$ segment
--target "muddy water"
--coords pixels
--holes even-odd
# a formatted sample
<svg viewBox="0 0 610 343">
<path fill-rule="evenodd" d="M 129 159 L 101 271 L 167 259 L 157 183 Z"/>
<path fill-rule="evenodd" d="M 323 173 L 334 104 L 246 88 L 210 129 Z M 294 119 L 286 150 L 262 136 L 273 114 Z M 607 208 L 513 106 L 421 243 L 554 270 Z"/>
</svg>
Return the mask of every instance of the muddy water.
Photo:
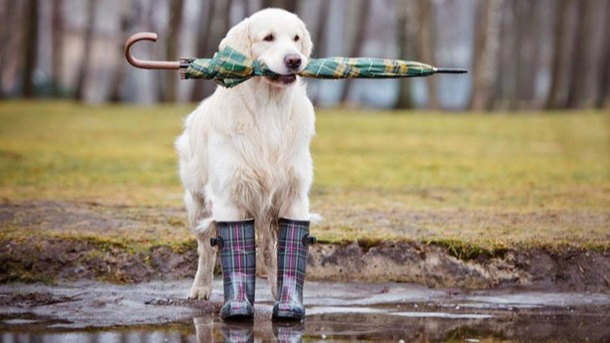
<svg viewBox="0 0 610 343">
<path fill-rule="evenodd" d="M 113 327 L 100 329 L 78 330 L 56 328 L 56 323 L 39 319 L 13 319 L 5 320 L 4 332 L 0 333 L 0 341 L 5 342 L 177 342 L 366 342 L 372 341 L 391 342 L 596 342 L 610 342 L 610 322 L 607 317 L 589 314 L 557 313 L 515 315 L 508 318 L 499 318 L 492 315 L 472 315 L 462 314 L 454 316 L 447 312 L 404 311 L 392 314 L 367 312 L 329 313 L 310 316 L 302 323 L 272 323 L 261 318 L 248 323 L 223 323 L 213 316 L 205 316 L 177 322 L 139 326 Z"/>
<path fill-rule="evenodd" d="M 298 342 L 570 342 L 610 342 L 610 295 L 586 293 L 549 293 L 538 290 L 510 289 L 479 292 L 448 290 L 432 290 L 418 286 L 401 284 L 365 284 L 307 283 L 306 293 L 308 317 L 301 323 L 271 323 L 272 302 L 265 280 L 258 280 L 255 321 L 224 324 L 217 316 L 222 297 L 218 280 L 210 302 L 184 300 L 184 293 L 188 288 L 188 282 L 161 282 L 131 286 L 118 286 L 96 283 L 79 283 L 56 286 L 28 285 L 0 285 L 0 342 Z"/>
</svg>

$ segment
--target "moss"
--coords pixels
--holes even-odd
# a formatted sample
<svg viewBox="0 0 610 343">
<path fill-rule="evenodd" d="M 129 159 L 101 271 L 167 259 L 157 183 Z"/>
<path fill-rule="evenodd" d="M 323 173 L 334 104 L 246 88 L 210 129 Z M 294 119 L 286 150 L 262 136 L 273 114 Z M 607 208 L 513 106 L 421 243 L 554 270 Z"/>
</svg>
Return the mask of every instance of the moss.
<svg viewBox="0 0 610 343">
<path fill-rule="evenodd" d="M 424 242 L 428 245 L 434 245 L 446 248 L 448 254 L 456 258 L 463 260 L 471 260 L 483 257 L 484 258 L 504 258 L 508 252 L 507 247 L 499 247 L 487 248 L 474 244 L 456 240 L 446 239 L 436 239 Z"/>
</svg>

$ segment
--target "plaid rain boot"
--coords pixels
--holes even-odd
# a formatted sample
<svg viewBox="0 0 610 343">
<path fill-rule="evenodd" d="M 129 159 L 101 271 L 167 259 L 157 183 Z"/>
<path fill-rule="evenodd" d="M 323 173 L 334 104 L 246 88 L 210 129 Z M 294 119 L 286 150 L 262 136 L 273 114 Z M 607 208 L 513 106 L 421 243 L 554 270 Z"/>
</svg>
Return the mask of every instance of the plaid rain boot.
<svg viewBox="0 0 610 343">
<path fill-rule="evenodd" d="M 278 252 L 277 250 L 278 268 L 277 279 L 278 295 L 278 299 L 273 308 L 272 319 L 285 320 L 300 320 L 304 318 L 305 310 L 303 303 L 303 286 L 306 273 L 308 250 L 308 246 L 316 241 L 315 237 L 309 235 L 309 221 L 299 221 L 280 218 L 279 223 Z"/>
<path fill-rule="evenodd" d="M 240 319 L 252 319 L 254 315 L 254 311 L 253 307 L 255 298 L 255 264 L 256 266 L 255 245 L 254 220 L 246 221 L 222 222 L 216 222 L 217 238 L 212 238 L 211 244 L 219 248 L 223 273 L 224 289 L 224 304 L 221 309 L 220 315 L 223 320 Z"/>
<path fill-rule="evenodd" d="M 273 332 L 276 339 L 277 343 L 303 343 L 304 323 L 302 322 L 279 322 L 275 321 L 272 326 Z"/>
<path fill-rule="evenodd" d="M 247 323 L 233 322 L 226 322 L 221 325 L 221 333 L 223 338 L 223 342 L 228 343 L 254 343 L 253 325 L 253 321 Z M 209 341 L 213 343 L 213 339 Z M 206 342 L 204 341 L 198 341 L 201 342 Z"/>
</svg>

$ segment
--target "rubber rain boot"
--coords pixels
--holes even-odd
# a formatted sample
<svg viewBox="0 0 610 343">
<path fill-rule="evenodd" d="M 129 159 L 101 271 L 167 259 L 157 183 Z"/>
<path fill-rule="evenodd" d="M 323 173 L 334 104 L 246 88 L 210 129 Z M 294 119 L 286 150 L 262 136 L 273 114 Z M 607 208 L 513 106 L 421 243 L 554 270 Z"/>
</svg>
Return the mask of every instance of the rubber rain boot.
<svg viewBox="0 0 610 343">
<path fill-rule="evenodd" d="M 303 286 L 306 273 L 308 250 L 309 245 L 315 243 L 316 239 L 309 235 L 309 221 L 300 221 L 281 218 L 279 220 L 279 227 L 277 257 L 278 268 L 277 279 L 278 299 L 273 308 L 272 318 L 275 320 L 302 320 L 305 315 L 305 309 L 303 303 Z"/>
<path fill-rule="evenodd" d="M 255 245 L 254 220 L 246 221 L 224 222 L 216 222 L 217 237 L 211 239 L 211 244 L 219 248 L 223 275 L 224 293 L 224 304 L 221 309 L 220 314 L 223 320 L 253 319 L 254 311 L 253 307 L 255 299 L 255 270 L 256 266 Z"/>
</svg>

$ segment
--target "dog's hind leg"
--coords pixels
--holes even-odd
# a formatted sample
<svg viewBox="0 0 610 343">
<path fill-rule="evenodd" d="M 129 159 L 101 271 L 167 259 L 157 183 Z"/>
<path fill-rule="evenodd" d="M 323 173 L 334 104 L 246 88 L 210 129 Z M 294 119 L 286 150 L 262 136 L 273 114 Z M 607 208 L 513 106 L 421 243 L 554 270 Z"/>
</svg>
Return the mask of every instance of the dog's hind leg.
<svg viewBox="0 0 610 343">
<path fill-rule="evenodd" d="M 216 249 L 210 245 L 210 240 L 214 234 L 214 223 L 210 216 L 209 210 L 206 207 L 205 200 L 202 196 L 192 195 L 188 190 L 185 195 L 185 203 L 188 211 L 189 223 L 191 230 L 196 236 L 198 247 L 198 266 L 196 275 L 192 286 L 189 293 L 190 298 L 207 300 L 211 297 L 213 275 L 216 257 Z"/>
</svg>

